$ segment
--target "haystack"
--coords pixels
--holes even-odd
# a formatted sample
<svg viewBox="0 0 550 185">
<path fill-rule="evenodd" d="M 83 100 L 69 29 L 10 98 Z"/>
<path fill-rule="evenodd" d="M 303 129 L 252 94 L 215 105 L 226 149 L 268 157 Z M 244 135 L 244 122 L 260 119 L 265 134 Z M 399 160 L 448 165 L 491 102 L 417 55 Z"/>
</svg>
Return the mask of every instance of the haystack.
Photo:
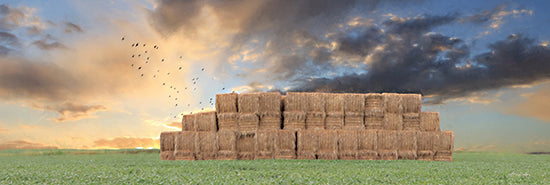
<svg viewBox="0 0 550 185">
<path fill-rule="evenodd" d="M 436 138 L 435 137 L 435 132 L 418 132 L 417 139 L 417 159 L 430 161 L 434 159 L 434 142 Z"/>
<path fill-rule="evenodd" d="M 404 159 L 415 160 L 417 157 L 417 131 L 400 131 L 398 134 L 398 140 L 399 138 L 398 145 L 399 143 L 398 152 L 398 158 L 400 159 Z"/>
<path fill-rule="evenodd" d="M 237 106 L 238 93 L 227 93 L 225 94 L 217 94 L 216 97 L 215 106 L 217 113 L 234 113 L 238 111 Z"/>
<path fill-rule="evenodd" d="M 421 112 L 420 117 L 420 129 L 423 131 L 440 131 L 440 120 L 439 113 L 437 112 Z"/>
<path fill-rule="evenodd" d="M 384 119 L 385 115 L 383 111 L 384 110 L 374 109 L 376 110 L 367 111 L 365 114 L 365 129 L 376 130 L 384 129 Z"/>
<path fill-rule="evenodd" d="M 242 114 L 243 113 L 253 113 L 255 114 L 259 112 L 260 100 L 260 93 L 246 93 L 242 94 L 239 94 L 238 97 L 238 103 L 237 108 L 238 106 L 238 112 Z"/>
<path fill-rule="evenodd" d="M 319 147 L 317 153 L 318 159 L 327 160 L 334 160 L 338 159 L 338 132 L 335 130 L 320 130 L 318 131 L 317 131 L 319 142 Z"/>
<path fill-rule="evenodd" d="M 365 109 L 366 113 L 373 112 L 371 111 L 378 112 L 384 112 L 384 97 L 382 94 L 376 93 L 369 93 L 365 95 Z"/>
<path fill-rule="evenodd" d="M 434 159 L 436 161 L 452 161 L 452 156 L 454 145 L 454 133 L 451 131 L 443 131 L 439 132 L 436 132 L 434 148 L 435 148 L 435 152 Z"/>
<path fill-rule="evenodd" d="M 387 130 L 402 130 L 403 128 L 403 118 L 402 114 L 388 113 L 387 112 L 384 116 L 384 129 Z"/>
<path fill-rule="evenodd" d="M 342 94 L 326 94 L 324 95 L 325 99 L 325 111 L 328 112 L 338 112 L 343 113 L 344 111 L 344 100 L 345 102 L 344 95 Z"/>
<path fill-rule="evenodd" d="M 252 133 L 256 131 L 258 129 L 259 125 L 259 118 L 257 114 L 253 113 L 241 113 L 239 114 L 238 123 L 238 130 L 241 132 L 245 132 Z"/>
<path fill-rule="evenodd" d="M 293 131 L 301 130 L 305 129 L 306 113 L 304 112 L 294 112 L 287 111 L 283 112 L 283 120 L 284 126 L 283 124 L 283 129 L 288 130 L 295 130 Z"/>
<path fill-rule="evenodd" d="M 342 129 L 344 125 L 344 113 L 342 112 L 328 112 L 326 113 L 325 124 L 325 128 L 328 129 L 333 130 Z"/>
<path fill-rule="evenodd" d="M 378 139 L 377 130 L 361 130 L 357 132 L 358 144 L 357 155 L 357 159 L 362 160 L 377 160 L 378 158 Z"/>
<path fill-rule="evenodd" d="M 404 113 L 403 116 L 403 130 L 409 130 L 420 131 L 420 121 L 421 123 L 420 117 L 420 113 Z"/>
<path fill-rule="evenodd" d="M 195 132 L 193 131 L 181 131 L 183 132 L 178 132 L 175 136 L 175 153 L 174 151 L 175 160 L 195 160 Z"/>
<path fill-rule="evenodd" d="M 347 112 L 359 113 L 364 114 L 365 110 L 365 106 L 366 96 L 363 94 L 355 94 L 347 93 L 349 94 L 344 94 L 344 112 L 349 113 Z"/>
<path fill-rule="evenodd" d="M 187 115 L 183 115 L 182 122 L 182 131 L 194 131 L 195 129 L 195 115 L 193 114 L 189 114 Z"/>
<path fill-rule="evenodd" d="M 306 94 L 307 102 L 307 111 L 310 112 L 325 112 L 326 98 L 325 99 L 326 94 L 324 93 L 304 93 Z"/>
<path fill-rule="evenodd" d="M 217 132 L 212 132 L 208 131 L 206 132 L 202 132 L 198 131 L 200 132 L 196 132 L 195 143 L 196 154 L 196 159 L 199 160 L 213 160 L 217 158 L 218 148 L 217 136 Z"/>
<path fill-rule="evenodd" d="M 339 130 L 337 131 L 338 139 L 338 159 L 348 160 L 352 160 L 357 159 L 358 139 L 357 135 L 357 131 L 353 130 Z"/>
<path fill-rule="evenodd" d="M 381 130 L 377 131 L 377 141 L 378 153 L 379 159 L 384 160 L 394 160 L 398 159 L 397 151 L 398 149 L 398 131 L 386 130 Z"/>
<path fill-rule="evenodd" d="M 259 102 L 259 112 L 282 112 L 282 108 L 281 95 L 279 92 L 270 92 L 266 93 L 260 93 Z"/>
<path fill-rule="evenodd" d="M 288 92 L 284 99 L 284 111 L 295 112 L 306 112 L 308 109 L 308 105 L 306 93 L 294 92 Z"/>
<path fill-rule="evenodd" d="M 241 132 L 237 133 L 237 153 L 238 151 L 237 158 L 240 160 L 253 160 L 254 158 L 254 154 L 256 150 L 255 147 L 255 132 Z"/>
<path fill-rule="evenodd" d="M 205 112 L 197 113 L 195 116 L 195 131 L 199 131 L 199 132 L 203 131 L 216 132 L 217 130 L 217 125 L 216 112 L 212 111 L 208 111 L 210 112 Z"/>
<path fill-rule="evenodd" d="M 401 97 L 403 109 L 403 113 L 420 113 L 421 111 L 422 103 L 422 99 L 420 94 L 401 94 Z"/>
<path fill-rule="evenodd" d="M 160 139 L 160 149 L 161 151 L 160 156 L 161 160 L 175 160 L 174 152 L 175 148 L 175 137 L 178 132 L 174 131 L 169 131 L 167 132 L 161 132 Z"/>
<path fill-rule="evenodd" d="M 319 148 L 319 137 L 318 131 L 312 130 L 301 130 L 297 132 L 297 144 L 298 142 L 297 151 L 297 158 L 300 159 L 308 159 L 312 160 L 316 159 L 316 154 Z"/>
<path fill-rule="evenodd" d="M 281 130 L 277 131 L 277 136 L 275 140 L 275 159 L 296 159 L 296 132 L 291 130 Z"/>
<path fill-rule="evenodd" d="M 401 95 L 396 93 L 384 93 L 382 94 L 384 97 L 384 101 L 385 113 L 389 113 L 400 114 L 403 112 L 403 105 L 401 97 Z"/>
<path fill-rule="evenodd" d="M 278 130 L 282 128 L 282 113 L 280 112 L 260 112 L 260 117 L 259 115 L 260 120 L 259 125 L 259 130 Z"/>
<path fill-rule="evenodd" d="M 218 124 L 219 130 L 238 130 L 238 123 L 239 113 L 231 112 L 227 112 L 229 113 L 218 113 L 217 116 L 218 120 Z"/>
<path fill-rule="evenodd" d="M 255 137 L 255 145 L 256 151 L 254 159 L 273 159 L 275 155 L 275 140 L 277 136 L 277 131 L 273 130 L 268 130 L 264 131 L 257 131 Z"/>
<path fill-rule="evenodd" d="M 237 159 L 237 143 L 236 132 L 233 130 L 221 130 L 219 131 L 218 132 L 218 147 L 219 149 L 217 157 L 218 160 L 232 160 Z"/>
<path fill-rule="evenodd" d="M 325 129 L 325 116 L 326 118 L 325 112 L 307 112 L 306 116 L 306 120 L 305 125 L 306 129 L 311 130 L 320 130 Z"/>
<path fill-rule="evenodd" d="M 344 123 L 344 129 L 349 130 L 357 130 L 364 129 L 364 112 L 345 112 Z"/>
</svg>

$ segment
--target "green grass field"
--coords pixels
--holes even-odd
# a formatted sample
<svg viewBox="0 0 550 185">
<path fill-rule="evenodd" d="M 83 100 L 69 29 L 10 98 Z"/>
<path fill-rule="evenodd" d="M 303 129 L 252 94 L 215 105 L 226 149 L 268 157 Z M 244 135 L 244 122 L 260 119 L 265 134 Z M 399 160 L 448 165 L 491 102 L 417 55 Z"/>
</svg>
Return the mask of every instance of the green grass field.
<svg viewBox="0 0 550 185">
<path fill-rule="evenodd" d="M 0 152 L 0 184 L 135 184 L 139 183 L 156 184 L 259 184 L 550 184 L 550 155 L 537 155 L 498 153 L 454 153 L 454 162 L 398 161 L 362 161 L 284 160 L 228 161 L 161 161 L 156 150 L 141 152 L 134 150 L 102 150 L 98 151 L 88 150 L 40 150 L 36 151 L 22 150 L 6 150 Z"/>
</svg>

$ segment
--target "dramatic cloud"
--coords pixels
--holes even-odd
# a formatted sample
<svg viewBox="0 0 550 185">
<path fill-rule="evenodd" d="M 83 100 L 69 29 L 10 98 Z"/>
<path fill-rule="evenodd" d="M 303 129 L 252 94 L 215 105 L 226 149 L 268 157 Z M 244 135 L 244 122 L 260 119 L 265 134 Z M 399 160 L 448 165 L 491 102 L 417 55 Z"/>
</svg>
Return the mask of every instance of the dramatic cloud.
<svg viewBox="0 0 550 185">
<path fill-rule="evenodd" d="M 524 102 L 514 106 L 510 106 L 506 112 L 506 113 L 535 118 L 545 122 L 550 122 L 550 114 L 548 114 L 548 110 L 550 110 L 550 87 L 546 87 L 542 89 L 535 92 L 522 95 L 527 100 Z"/>
<path fill-rule="evenodd" d="M 69 22 L 64 22 L 65 29 L 63 30 L 67 33 L 79 32 L 83 32 L 83 30 L 79 25 Z"/>
<path fill-rule="evenodd" d="M 13 141 L 10 141 L 2 143 L 0 143 L 0 149 L 4 150 L 5 149 L 58 149 L 58 147 L 56 146 L 52 146 L 41 143 L 28 141 L 26 140 L 17 140 Z"/>
<path fill-rule="evenodd" d="M 530 15 L 534 14 L 532 10 L 523 9 L 513 10 L 507 10 L 507 4 L 503 4 L 498 6 L 491 10 L 482 11 L 482 12 L 472 15 L 466 16 L 460 19 L 459 22 L 471 22 L 477 24 L 489 24 L 486 26 L 492 28 L 496 29 L 500 27 L 505 22 L 504 19 L 509 16 L 511 16 L 526 15 L 526 14 Z"/>
<path fill-rule="evenodd" d="M 106 111 L 107 109 L 105 106 L 101 105 L 83 105 L 67 102 L 60 105 L 54 106 L 46 106 L 45 109 L 47 110 L 51 110 L 57 112 L 60 116 L 61 117 L 55 119 L 55 121 L 60 122 L 69 121 L 73 121 L 87 118 L 94 117 L 93 114 L 100 111 Z"/>
<path fill-rule="evenodd" d="M 159 139 L 147 138 L 142 138 L 122 137 L 115 137 L 117 138 L 109 139 L 100 139 L 93 142 L 93 147 L 96 148 L 114 148 L 119 149 L 130 148 L 145 147 L 143 148 L 151 147 L 158 148 L 159 146 Z"/>
<path fill-rule="evenodd" d="M 0 56 L 6 55 L 12 50 L 20 46 L 19 39 L 13 34 L 6 32 L 4 32 L 0 31 Z"/>
</svg>

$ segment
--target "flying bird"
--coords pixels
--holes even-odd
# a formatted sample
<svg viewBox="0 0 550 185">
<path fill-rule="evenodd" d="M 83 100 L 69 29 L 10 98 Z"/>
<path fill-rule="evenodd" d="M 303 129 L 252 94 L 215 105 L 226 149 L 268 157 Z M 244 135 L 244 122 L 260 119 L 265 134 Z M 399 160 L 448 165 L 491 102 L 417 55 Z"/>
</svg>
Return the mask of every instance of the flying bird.
<svg viewBox="0 0 550 185">
<path fill-rule="evenodd" d="M 121 39 L 123 42 L 125 38 L 123 37 Z"/>
</svg>

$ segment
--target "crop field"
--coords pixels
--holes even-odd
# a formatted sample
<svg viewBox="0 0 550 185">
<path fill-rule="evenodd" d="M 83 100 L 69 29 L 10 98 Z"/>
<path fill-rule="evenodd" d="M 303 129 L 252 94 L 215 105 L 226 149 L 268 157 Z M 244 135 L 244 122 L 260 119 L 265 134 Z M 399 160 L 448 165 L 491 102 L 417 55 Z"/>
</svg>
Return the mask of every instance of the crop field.
<svg viewBox="0 0 550 185">
<path fill-rule="evenodd" d="M 140 183 L 151 184 L 256 184 L 398 184 L 550 184 L 550 155 L 538 155 L 499 153 L 480 153 L 462 152 L 454 153 L 454 162 L 443 162 L 404 160 L 394 161 L 294 160 L 216 161 L 161 161 L 157 150 L 104 150 L 96 151 L 62 150 L 29 151 L 25 150 L 6 150 L 0 152 L 0 184 L 136 184 Z"/>
</svg>

